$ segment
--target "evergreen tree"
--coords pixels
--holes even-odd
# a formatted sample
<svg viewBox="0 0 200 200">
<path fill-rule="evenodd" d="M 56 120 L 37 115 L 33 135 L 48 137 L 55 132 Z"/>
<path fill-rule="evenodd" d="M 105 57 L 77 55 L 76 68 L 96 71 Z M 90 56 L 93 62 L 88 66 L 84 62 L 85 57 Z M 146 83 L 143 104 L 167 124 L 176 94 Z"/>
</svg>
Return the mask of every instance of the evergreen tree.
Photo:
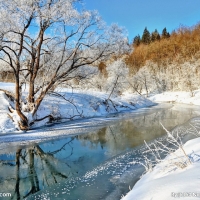
<svg viewBox="0 0 200 200">
<path fill-rule="evenodd" d="M 155 32 L 152 32 L 151 35 L 151 42 L 152 42 L 156 41 L 156 37 Z"/>
<path fill-rule="evenodd" d="M 159 32 L 156 38 L 156 40 L 160 40 L 160 37 L 161 39 Z"/>
<path fill-rule="evenodd" d="M 140 35 L 138 35 L 134 37 L 133 42 L 134 46 L 139 46 L 141 42 L 141 40 Z"/>
<path fill-rule="evenodd" d="M 155 31 L 151 33 L 151 42 L 153 42 L 157 40 L 160 40 L 160 35 L 157 30 L 156 28 Z"/>
<path fill-rule="evenodd" d="M 167 36 L 168 39 L 170 37 L 170 33 L 168 31 Z"/>
<path fill-rule="evenodd" d="M 171 37 L 170 36 L 169 31 L 168 33 L 166 28 L 167 27 L 165 27 L 162 32 L 162 37 L 163 39 Z"/>
<path fill-rule="evenodd" d="M 151 41 L 151 37 L 150 33 L 147 29 L 147 27 L 145 27 L 142 37 L 142 43 L 147 44 L 149 44 Z"/>
</svg>

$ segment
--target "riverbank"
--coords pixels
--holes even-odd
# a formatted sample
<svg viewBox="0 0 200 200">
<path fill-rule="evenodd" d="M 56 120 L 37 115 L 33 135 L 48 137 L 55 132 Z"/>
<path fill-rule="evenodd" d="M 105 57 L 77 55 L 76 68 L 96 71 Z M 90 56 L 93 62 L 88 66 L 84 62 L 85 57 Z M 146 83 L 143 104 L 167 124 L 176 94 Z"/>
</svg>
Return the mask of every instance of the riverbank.
<svg viewBox="0 0 200 200">
<path fill-rule="evenodd" d="M 195 105 L 200 105 L 200 90 L 196 90 L 192 92 L 186 92 L 182 91 L 176 92 L 164 92 L 160 94 L 152 94 L 148 99 L 154 102 L 166 102 L 179 103 Z"/>
<path fill-rule="evenodd" d="M 56 122 L 64 122 L 77 119 L 82 119 L 94 117 L 105 116 L 112 113 L 118 113 L 124 111 L 133 110 L 141 108 L 156 105 L 152 101 L 142 96 L 137 95 L 133 95 L 127 94 L 120 97 L 112 98 L 108 98 L 109 94 L 99 92 L 89 91 L 82 91 L 67 89 L 60 89 L 60 90 L 50 94 L 46 96 L 40 107 L 37 112 L 36 118 L 36 122 L 30 128 L 37 128 L 48 124 L 48 118 L 42 120 L 38 120 L 50 115 L 56 119 L 51 123 Z M 10 103 L 13 103 L 5 96 L 4 92 L 0 92 L 1 107 L 0 108 L 0 133 L 14 132 L 18 130 L 18 125 L 14 122 L 17 120 L 12 121 L 8 114 L 9 112 L 8 108 Z M 14 89 L 14 84 L 10 83 L 0 83 L 0 88 L 3 89 L 8 90 L 12 92 Z M 10 114 L 15 120 L 18 116 L 14 113 Z M 29 117 L 30 117 L 29 113 L 24 113 Z"/>
<path fill-rule="evenodd" d="M 188 157 L 186 157 L 181 149 L 176 150 L 175 152 L 169 155 L 160 163 L 155 166 L 152 171 L 147 172 L 135 185 L 131 191 L 122 199 L 125 200 L 144 200 L 151 199 L 172 200 L 177 198 L 180 199 L 187 199 L 194 200 L 200 198 L 200 173 L 199 169 L 200 165 L 200 138 L 196 138 L 187 142 L 183 147 L 184 150 Z M 191 164 L 189 163 L 182 165 L 179 163 L 186 163 L 189 157 Z"/>
<path fill-rule="evenodd" d="M 152 171 L 149 171 L 144 175 L 141 178 L 135 185 L 131 191 L 122 199 L 125 200 L 137 200 L 158 199 L 167 200 L 179 198 L 180 199 L 187 199 L 194 200 L 200 197 L 200 189 L 198 186 L 200 183 L 200 174 L 199 170 L 200 164 L 200 145 L 199 147 L 200 138 L 196 138 L 187 142 L 183 147 L 184 150 L 191 161 L 191 164 L 184 166 L 179 165 L 181 160 L 187 159 L 183 153 L 180 149 L 166 157 L 163 161 L 155 166 Z M 195 90 L 192 95 L 190 92 L 167 92 L 160 94 L 152 95 L 149 99 L 155 102 L 164 102 L 179 103 L 196 105 L 200 105 L 200 90 Z"/>
<path fill-rule="evenodd" d="M 49 119 L 39 120 L 46 117 L 50 115 L 55 118 L 52 122 L 65 122 L 71 120 L 89 118 L 93 117 L 106 116 L 112 113 L 118 113 L 124 111 L 129 111 L 141 108 L 152 106 L 156 104 L 156 102 L 168 102 L 190 104 L 196 105 L 200 105 L 200 90 L 193 91 L 193 93 L 189 92 L 165 92 L 161 94 L 152 94 L 147 98 L 135 94 L 125 93 L 118 97 L 112 98 L 108 98 L 110 95 L 102 92 L 90 91 L 83 91 L 63 88 L 57 90 L 57 91 L 46 96 L 39 109 L 36 116 L 36 122 L 30 128 L 36 128 L 41 127 L 47 124 Z M 14 113 L 8 115 L 9 113 L 8 107 L 11 102 L 10 101 L 3 92 L 0 92 L 0 98 L 1 102 L 0 109 L 0 133 L 15 132 L 19 130 L 16 122 L 18 116 Z M 14 83 L 4 83 L 0 82 L 0 89 L 8 90 L 12 92 L 14 91 Z M 28 118 L 32 116 L 28 113 L 25 113 Z M 12 121 L 13 118 L 15 122 Z M 26 98 L 24 95 L 24 99 Z"/>
</svg>

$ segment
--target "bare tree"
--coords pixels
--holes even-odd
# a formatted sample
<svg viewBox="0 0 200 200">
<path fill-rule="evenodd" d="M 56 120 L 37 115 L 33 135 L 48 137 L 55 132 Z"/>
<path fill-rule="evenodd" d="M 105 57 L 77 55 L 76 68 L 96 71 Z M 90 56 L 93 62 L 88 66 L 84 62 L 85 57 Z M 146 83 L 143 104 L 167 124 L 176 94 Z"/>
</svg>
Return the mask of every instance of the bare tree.
<svg viewBox="0 0 200 200">
<path fill-rule="evenodd" d="M 151 88 L 150 86 L 152 85 L 150 79 L 150 72 L 147 67 L 144 67 L 140 69 L 137 74 L 134 75 L 132 83 L 131 83 L 133 88 L 137 93 L 141 95 L 143 90 L 145 91 L 146 95 L 147 98 L 149 94 L 149 89 Z"/>
<path fill-rule="evenodd" d="M 121 51 L 127 42 L 124 37 L 124 31 L 116 25 L 108 27 L 103 23 L 97 12 L 81 11 L 75 8 L 79 0 L 32 0 L 28 1 L 22 0 L 7 0 L 9 1 L 0 0 L 0 24 L 1 28 L 0 33 L 0 59 L 6 63 L 13 71 L 15 78 L 15 110 L 20 118 L 18 124 L 21 129 L 28 129 L 35 119 L 35 115 L 46 94 L 57 86 L 74 78 L 79 67 L 94 64 L 103 60 L 114 53 Z M 28 88 L 28 93 L 25 100 L 23 97 L 24 96 L 22 88 L 25 84 Z M 22 109 L 26 103 L 26 111 Z"/>
</svg>

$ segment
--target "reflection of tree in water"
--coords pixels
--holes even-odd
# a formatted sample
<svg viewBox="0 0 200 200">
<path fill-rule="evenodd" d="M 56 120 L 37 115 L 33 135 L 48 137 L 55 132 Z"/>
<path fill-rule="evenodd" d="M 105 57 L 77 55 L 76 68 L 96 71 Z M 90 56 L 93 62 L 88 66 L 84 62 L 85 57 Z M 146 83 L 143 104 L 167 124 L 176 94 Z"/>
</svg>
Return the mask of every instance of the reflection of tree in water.
<svg viewBox="0 0 200 200">
<path fill-rule="evenodd" d="M 90 145 L 89 143 L 91 149 L 97 148 L 100 143 L 101 148 L 103 149 L 105 144 L 106 144 L 107 141 L 106 134 L 107 127 L 103 127 L 105 128 L 100 129 L 97 131 L 82 135 L 77 136 L 78 140 L 80 140 L 83 146 L 87 146 L 89 141 Z"/>
<path fill-rule="evenodd" d="M 38 145 L 24 149 L 17 149 L 15 154 L 15 160 L 8 160 L 8 155 L 7 160 L 3 159 L 0 161 L 1 165 L 1 174 L 3 170 L 3 176 L 7 175 L 5 179 L 0 183 L 4 191 L 12 193 L 11 199 L 17 199 L 17 200 L 25 198 L 32 194 L 37 192 L 47 186 L 58 183 L 72 175 L 71 165 L 63 162 L 56 158 L 56 154 L 64 150 L 66 146 L 70 144 L 75 138 L 75 137 L 68 141 L 59 148 L 51 152 L 44 152 L 42 148 Z M 71 152 L 67 152 L 69 153 L 68 157 L 73 154 L 73 148 L 71 148 Z M 14 158 L 14 156 L 10 157 Z"/>
<path fill-rule="evenodd" d="M 165 134 L 165 132 L 160 125 L 161 121 L 169 130 L 179 124 L 183 123 L 190 118 L 192 113 L 186 114 L 190 116 L 183 116 L 183 112 L 179 110 L 175 109 L 166 109 L 164 110 L 159 110 L 156 112 L 148 114 L 145 113 L 142 115 L 121 121 L 115 124 L 101 129 L 95 132 L 91 132 L 91 133 L 77 136 L 78 138 L 84 146 L 88 146 L 92 149 L 96 149 L 100 146 L 102 149 L 107 146 L 107 152 L 110 154 L 116 154 L 120 151 L 126 150 L 143 144 L 145 140 L 150 141 Z"/>
<path fill-rule="evenodd" d="M 137 118 L 133 118 L 128 120 L 120 121 L 117 123 L 113 125 L 106 127 L 103 128 L 97 131 L 82 135 L 79 135 L 78 138 L 82 143 L 85 146 L 89 144 L 91 148 L 97 148 L 100 144 L 101 148 L 108 147 L 114 150 L 114 149 L 125 150 L 125 149 L 134 147 L 143 143 L 144 139 L 146 140 L 150 140 L 155 137 L 156 133 L 158 138 L 163 132 L 164 132 L 161 127 L 159 129 L 159 119 L 162 119 L 166 117 L 166 113 L 164 112 L 158 112 L 148 115 L 141 116 Z M 158 129 L 160 130 L 162 131 L 158 131 Z"/>
</svg>

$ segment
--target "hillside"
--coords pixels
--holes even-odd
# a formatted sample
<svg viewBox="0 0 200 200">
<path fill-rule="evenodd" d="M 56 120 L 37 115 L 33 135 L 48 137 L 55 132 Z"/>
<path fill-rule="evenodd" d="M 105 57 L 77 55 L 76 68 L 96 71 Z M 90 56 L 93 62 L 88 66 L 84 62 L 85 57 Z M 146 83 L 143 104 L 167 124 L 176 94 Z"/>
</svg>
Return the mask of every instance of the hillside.
<svg viewBox="0 0 200 200">
<path fill-rule="evenodd" d="M 128 65 L 132 70 L 133 71 L 140 68 L 148 62 L 146 61 L 150 61 L 155 63 L 159 66 L 165 65 L 173 63 L 184 63 L 185 61 L 192 60 L 196 59 L 195 60 L 200 58 L 200 24 L 198 24 L 192 27 L 181 27 L 177 30 L 172 32 L 169 38 L 164 37 L 158 40 L 152 41 L 148 44 L 141 43 L 141 44 L 137 46 L 133 44 L 133 49 L 132 53 L 128 56 L 126 61 Z"/>
<path fill-rule="evenodd" d="M 140 93 L 144 93 L 148 96 L 150 93 L 155 92 L 161 93 L 167 91 L 185 91 L 190 92 L 192 97 L 194 94 L 194 90 L 199 89 L 200 81 L 199 83 L 200 67 L 200 23 L 192 27 L 181 27 L 177 30 L 171 33 L 170 37 L 166 38 L 162 38 L 156 41 L 152 41 L 148 44 L 141 43 L 138 46 L 133 44 L 132 47 L 132 51 L 126 58 L 126 65 L 128 66 L 130 73 L 130 80 L 132 87 L 133 91 Z"/>
</svg>

